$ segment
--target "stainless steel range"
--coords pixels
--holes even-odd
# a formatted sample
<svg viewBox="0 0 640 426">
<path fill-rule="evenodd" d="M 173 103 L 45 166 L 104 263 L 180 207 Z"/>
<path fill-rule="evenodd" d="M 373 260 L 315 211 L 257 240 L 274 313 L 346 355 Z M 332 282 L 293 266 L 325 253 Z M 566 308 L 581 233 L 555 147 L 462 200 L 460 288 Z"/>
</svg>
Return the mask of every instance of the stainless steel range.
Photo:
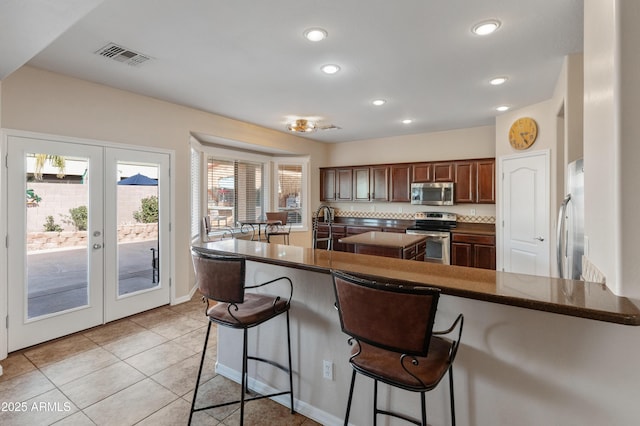
<svg viewBox="0 0 640 426">
<path fill-rule="evenodd" d="M 450 249 L 451 229 L 457 227 L 457 217 L 455 213 L 439 212 L 419 212 L 414 215 L 415 222 L 414 226 L 407 228 L 406 233 L 423 235 L 427 236 L 425 256 L 425 261 L 450 265 Z"/>
</svg>

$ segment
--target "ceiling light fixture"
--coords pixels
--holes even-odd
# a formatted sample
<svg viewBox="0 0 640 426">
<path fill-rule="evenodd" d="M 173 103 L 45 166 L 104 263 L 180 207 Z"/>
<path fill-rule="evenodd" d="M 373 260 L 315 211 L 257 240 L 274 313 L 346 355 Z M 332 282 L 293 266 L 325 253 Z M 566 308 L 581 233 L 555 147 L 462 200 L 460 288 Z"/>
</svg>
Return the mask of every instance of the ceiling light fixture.
<svg viewBox="0 0 640 426">
<path fill-rule="evenodd" d="M 313 42 L 317 42 L 325 39 L 328 35 L 327 31 L 321 28 L 312 28 L 305 30 L 303 34 L 306 39 Z"/>
<path fill-rule="evenodd" d="M 330 75 L 337 73 L 341 68 L 337 65 L 333 64 L 326 64 L 321 67 L 322 72 L 323 72 Z"/>
<path fill-rule="evenodd" d="M 375 106 L 381 106 L 385 104 L 386 102 L 386 100 L 382 99 L 375 99 L 377 100 L 373 100 L 372 103 Z"/>
<path fill-rule="evenodd" d="M 316 131 L 317 127 L 315 123 L 306 119 L 298 119 L 292 122 L 287 125 L 287 129 L 292 132 L 303 133 L 310 133 Z"/>
<path fill-rule="evenodd" d="M 402 123 L 405 124 L 409 124 L 413 122 L 413 120 L 411 119 L 406 119 L 402 120 Z"/>
<path fill-rule="evenodd" d="M 490 80 L 490 84 L 495 86 L 504 84 L 508 79 L 508 77 L 504 77 L 504 76 L 502 77 L 496 77 Z"/>
<path fill-rule="evenodd" d="M 500 21 L 496 20 L 488 20 L 479 23 L 473 26 L 472 31 L 474 34 L 482 36 L 490 34 L 496 31 L 501 25 Z"/>
<path fill-rule="evenodd" d="M 505 105 L 500 106 L 496 107 L 496 110 L 500 112 L 504 112 L 510 109 L 510 107 Z"/>
</svg>

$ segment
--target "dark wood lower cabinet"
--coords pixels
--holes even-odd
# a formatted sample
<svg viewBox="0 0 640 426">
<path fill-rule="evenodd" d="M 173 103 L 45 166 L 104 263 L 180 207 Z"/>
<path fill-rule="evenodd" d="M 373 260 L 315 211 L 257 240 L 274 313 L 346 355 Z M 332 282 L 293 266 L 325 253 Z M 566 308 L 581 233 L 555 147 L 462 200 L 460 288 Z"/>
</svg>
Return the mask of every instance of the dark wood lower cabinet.
<svg viewBox="0 0 640 426">
<path fill-rule="evenodd" d="M 463 234 L 461 233 L 453 233 L 451 247 L 451 265 L 472 267 L 496 270 L 496 259 L 495 236 L 491 235 Z"/>
</svg>

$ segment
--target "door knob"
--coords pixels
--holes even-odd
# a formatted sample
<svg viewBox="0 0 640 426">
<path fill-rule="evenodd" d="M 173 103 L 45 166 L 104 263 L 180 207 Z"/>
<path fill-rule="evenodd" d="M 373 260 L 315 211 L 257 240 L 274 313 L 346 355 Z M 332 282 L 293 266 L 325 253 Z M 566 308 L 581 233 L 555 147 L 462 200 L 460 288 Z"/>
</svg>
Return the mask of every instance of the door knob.
<svg viewBox="0 0 640 426">
<path fill-rule="evenodd" d="M 93 249 L 98 249 L 102 248 L 102 245 L 98 243 L 94 244 L 93 245 Z"/>
<path fill-rule="evenodd" d="M 535 237 L 537 238 L 533 238 L 535 239 L 542 242 L 543 240 L 544 242 L 544 238 L 542 237 Z"/>
</svg>

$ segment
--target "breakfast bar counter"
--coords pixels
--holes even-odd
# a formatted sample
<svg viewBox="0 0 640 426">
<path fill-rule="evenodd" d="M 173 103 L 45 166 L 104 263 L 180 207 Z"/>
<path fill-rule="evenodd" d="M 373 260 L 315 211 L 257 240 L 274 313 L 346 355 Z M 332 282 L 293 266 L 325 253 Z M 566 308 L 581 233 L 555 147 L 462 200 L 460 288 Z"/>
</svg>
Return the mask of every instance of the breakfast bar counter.
<svg viewBox="0 0 640 426">
<path fill-rule="evenodd" d="M 246 277 L 248 285 L 287 275 L 295 284 L 290 312 L 295 404 L 296 411 L 324 425 L 342 425 L 350 383 L 351 368 L 348 361 L 352 349 L 341 331 L 330 270 L 371 276 L 375 280 L 438 287 L 442 293 L 437 309 L 435 330 L 445 329 L 462 312 L 465 321 L 454 373 L 457 424 L 472 425 L 536 425 L 540 424 L 598 426 L 605 424 L 633 425 L 640 419 L 640 406 L 637 402 L 637 389 L 640 377 L 637 361 L 640 348 L 640 313 L 638 301 L 614 295 L 600 284 L 508 273 L 375 256 L 232 239 L 200 245 L 215 254 L 238 255 L 246 258 Z M 217 362 L 215 368 L 218 375 L 240 382 L 242 331 L 220 327 L 217 331 Z M 287 357 L 282 344 L 282 319 L 249 334 L 250 346 L 256 355 L 286 363 Z M 378 390 L 380 406 L 392 408 L 416 417 L 420 411 L 419 396 L 381 386 Z M 426 395 L 429 425 L 449 425 L 448 385 L 442 384 Z M 288 375 L 275 373 L 273 368 L 259 366 L 249 375 L 256 378 L 250 385 L 259 392 L 286 388 Z M 350 425 L 373 425 L 371 397 L 355 397 L 351 408 Z M 356 384 L 358 395 L 373 395 L 373 381 L 360 377 Z M 287 295 L 287 288 L 269 288 L 270 294 Z M 277 402 L 288 406 L 287 397 L 275 397 Z M 332 367 L 329 377 L 323 374 L 325 364 Z M 403 310 L 403 305 L 390 305 L 388 310 Z"/>
<path fill-rule="evenodd" d="M 467 298 L 602 321 L 635 326 L 640 325 L 640 301 L 616 296 L 604 284 L 501 272 L 497 271 L 437 264 L 426 262 L 407 262 L 399 259 L 342 252 L 310 249 L 301 247 L 263 244 L 234 239 L 203 244 L 213 252 L 238 254 L 254 261 L 310 270 L 329 274 L 332 269 L 368 275 L 380 280 L 386 279 L 436 287 L 441 289 L 442 293 Z M 377 244 L 386 244 L 376 236 L 383 233 L 369 233 L 341 239 L 344 242 Z M 386 236 L 395 236 L 390 233 Z"/>
</svg>

